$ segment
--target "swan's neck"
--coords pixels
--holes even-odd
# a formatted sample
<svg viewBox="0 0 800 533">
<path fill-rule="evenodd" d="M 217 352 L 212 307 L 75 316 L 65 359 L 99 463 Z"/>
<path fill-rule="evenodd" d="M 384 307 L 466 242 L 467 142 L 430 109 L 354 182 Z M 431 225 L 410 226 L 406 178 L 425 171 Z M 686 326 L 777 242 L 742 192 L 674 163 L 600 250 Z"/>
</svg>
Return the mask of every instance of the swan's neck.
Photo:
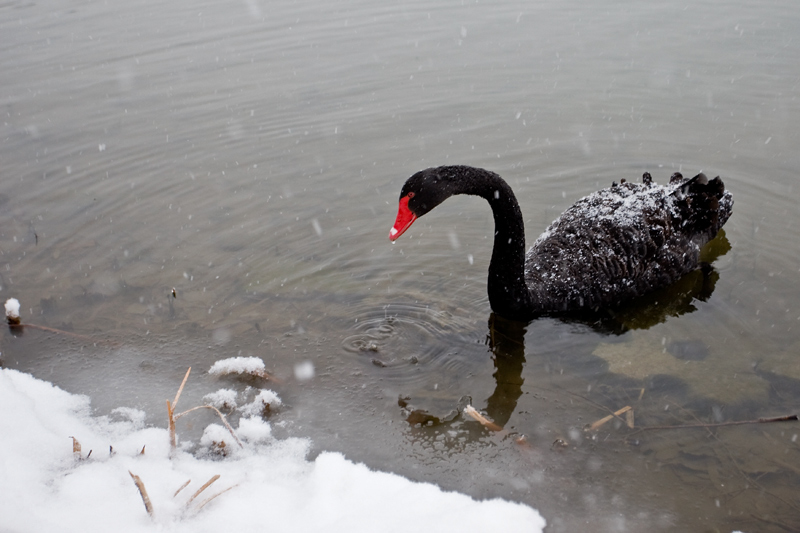
<svg viewBox="0 0 800 533">
<path fill-rule="evenodd" d="M 495 224 L 494 243 L 488 278 L 488 293 L 492 309 L 499 314 L 511 318 L 531 318 L 536 307 L 533 296 L 525 281 L 525 240 L 524 223 L 519 205 L 510 187 L 502 178 L 491 172 L 481 181 L 480 191 L 476 193 L 486 199 L 492 208 Z"/>
</svg>

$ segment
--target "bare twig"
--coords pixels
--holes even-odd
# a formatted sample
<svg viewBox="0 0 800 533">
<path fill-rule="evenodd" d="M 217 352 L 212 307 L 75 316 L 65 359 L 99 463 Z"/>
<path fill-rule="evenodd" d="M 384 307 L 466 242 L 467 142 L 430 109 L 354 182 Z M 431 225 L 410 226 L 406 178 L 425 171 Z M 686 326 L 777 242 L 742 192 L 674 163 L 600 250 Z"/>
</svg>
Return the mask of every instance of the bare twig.
<svg viewBox="0 0 800 533">
<path fill-rule="evenodd" d="M 144 484 L 140 477 L 136 475 L 129 471 L 129 473 L 138 489 L 142 498 L 144 504 L 147 512 L 152 519 L 154 512 L 153 507 L 144 485 Z"/>
<path fill-rule="evenodd" d="M 612 414 L 594 422 L 586 428 L 586 431 L 592 431 L 597 429 L 612 419 L 621 415 L 631 410 L 633 408 L 630 406 L 625 406 Z"/>
<path fill-rule="evenodd" d="M 210 409 L 216 412 L 219 416 L 226 429 L 227 429 L 239 445 L 239 446 L 243 448 L 243 445 L 236 435 L 233 429 L 227 421 L 224 415 L 216 407 L 209 405 L 200 405 L 183 412 L 174 415 L 174 420 L 176 420 L 185 415 L 193 411 L 200 409 Z M 174 428 L 174 421 L 173 425 Z"/>
<path fill-rule="evenodd" d="M 205 408 L 214 410 L 219 416 L 223 424 L 242 449 L 243 445 L 236 435 L 234 430 L 227 421 L 225 417 L 216 407 L 208 405 L 197 406 L 181 413 L 175 414 L 174 410 L 190 373 L 192 367 L 189 367 L 179 388 L 173 402 L 166 400 L 168 413 L 169 431 L 170 447 L 173 452 L 177 449 L 177 440 L 175 422 L 181 417 L 189 413 L 198 409 Z"/>
<path fill-rule="evenodd" d="M 768 423 L 794 421 L 798 421 L 798 415 L 786 415 L 786 416 L 767 418 L 761 418 L 752 420 L 740 421 L 734 421 L 715 423 L 706 423 L 658 426 L 648 426 L 640 427 L 638 431 L 652 430 L 675 429 L 702 428 L 709 428 L 742 425 L 764 423 Z"/>
<path fill-rule="evenodd" d="M 119 343 L 112 341 L 106 341 L 100 340 L 84 335 L 65 331 L 50 327 L 27 323 L 25 324 L 9 324 L 9 328 L 18 329 L 31 328 L 67 336 L 88 342 L 89 342 L 107 345 L 115 345 Z"/>
</svg>

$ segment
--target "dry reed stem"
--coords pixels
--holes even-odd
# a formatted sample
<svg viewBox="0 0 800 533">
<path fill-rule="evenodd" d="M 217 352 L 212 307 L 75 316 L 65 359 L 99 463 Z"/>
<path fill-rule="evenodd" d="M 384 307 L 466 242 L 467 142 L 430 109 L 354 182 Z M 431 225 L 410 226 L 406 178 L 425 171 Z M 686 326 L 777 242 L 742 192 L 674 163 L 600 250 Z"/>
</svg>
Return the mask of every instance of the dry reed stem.
<svg viewBox="0 0 800 533">
<path fill-rule="evenodd" d="M 144 485 L 144 484 L 140 477 L 136 475 L 129 471 L 129 473 L 138 489 L 142 498 L 144 504 L 147 512 L 152 519 L 154 512 L 153 507 Z"/>
<path fill-rule="evenodd" d="M 586 428 L 587 431 L 592 431 L 597 429 L 612 419 L 621 415 L 631 410 L 633 408 L 630 406 L 625 406 L 612 414 L 605 417 L 593 423 Z"/>
<path fill-rule="evenodd" d="M 185 375 L 172 403 L 167 400 L 168 419 L 169 438 L 171 451 L 175 451 L 177 447 L 177 439 L 176 435 L 174 410 L 187 381 L 192 368 L 189 367 Z"/>
<path fill-rule="evenodd" d="M 173 496 L 173 498 L 177 497 L 178 494 L 191 483 L 191 479 L 189 479 L 181 486 L 177 489 Z"/>
<path fill-rule="evenodd" d="M 72 439 L 73 443 L 73 454 L 75 459 L 78 460 L 82 459 L 81 454 L 81 445 L 79 441 L 73 436 L 69 437 Z"/>
<path fill-rule="evenodd" d="M 177 449 L 177 439 L 175 426 L 175 422 L 181 417 L 197 409 L 205 408 L 214 410 L 219 416 L 223 424 L 241 448 L 243 448 L 243 445 L 236 435 L 233 429 L 227 421 L 225 417 L 216 407 L 208 405 L 197 406 L 181 413 L 175 414 L 174 410 L 184 387 L 188 379 L 192 367 L 189 367 L 172 403 L 166 399 L 168 414 L 170 447 L 173 452 Z"/>
<path fill-rule="evenodd" d="M 176 407 L 181 394 L 188 379 L 189 375 L 191 371 L 191 367 L 188 367 L 187 371 L 179 388 L 177 392 L 174 400 L 172 404 L 172 408 L 175 409 L 175 406 Z"/>
<path fill-rule="evenodd" d="M 186 503 L 185 506 L 188 509 L 190 505 L 195 498 L 200 495 L 203 491 L 220 478 L 220 474 L 216 474 L 193 494 Z"/>
<path fill-rule="evenodd" d="M 625 413 L 626 415 L 626 423 L 629 428 L 632 429 L 634 428 L 634 410 L 632 409 Z"/>
<path fill-rule="evenodd" d="M 189 413 L 198 409 L 210 409 L 216 412 L 219 416 L 221 420 L 225 427 L 236 441 L 242 449 L 243 445 L 236 435 L 233 429 L 227 421 L 223 413 L 220 412 L 216 407 L 209 405 L 200 405 L 178 414 L 174 416 L 174 421 L 185 415 Z"/>
<path fill-rule="evenodd" d="M 239 484 L 235 484 L 206 499 L 202 503 L 197 506 L 197 510 L 199 511 L 201 509 L 208 503 L 217 497 L 234 488 Z"/>
<path fill-rule="evenodd" d="M 174 451 L 177 447 L 176 436 L 175 421 L 173 408 L 171 402 L 167 399 L 166 401 L 168 413 L 168 427 L 170 447 L 171 451 L 175 452 Z"/>
</svg>

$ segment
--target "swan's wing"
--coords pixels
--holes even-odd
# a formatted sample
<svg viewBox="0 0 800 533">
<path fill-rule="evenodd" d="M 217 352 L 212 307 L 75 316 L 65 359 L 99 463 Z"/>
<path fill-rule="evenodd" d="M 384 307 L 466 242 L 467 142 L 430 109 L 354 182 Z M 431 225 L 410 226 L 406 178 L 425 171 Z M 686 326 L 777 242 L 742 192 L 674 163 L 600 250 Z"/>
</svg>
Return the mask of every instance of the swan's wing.
<svg viewBox="0 0 800 533">
<path fill-rule="evenodd" d="M 599 191 L 580 200 L 560 216 L 533 245 L 526 260 L 526 281 L 546 310 L 563 311 L 614 306 L 634 297 L 670 284 L 698 266 L 699 246 L 680 231 L 680 211 L 671 188 L 626 183 Z"/>
</svg>

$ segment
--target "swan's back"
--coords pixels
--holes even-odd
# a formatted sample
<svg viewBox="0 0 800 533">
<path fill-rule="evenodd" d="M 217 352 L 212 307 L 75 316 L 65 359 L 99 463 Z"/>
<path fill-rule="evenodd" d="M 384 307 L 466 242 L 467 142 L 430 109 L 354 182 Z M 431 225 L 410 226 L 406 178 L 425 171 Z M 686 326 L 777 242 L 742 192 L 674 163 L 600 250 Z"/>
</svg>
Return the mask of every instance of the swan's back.
<svg viewBox="0 0 800 533">
<path fill-rule="evenodd" d="M 559 312 L 615 306 L 635 297 L 669 285 L 699 266 L 699 253 L 702 246 L 715 236 L 731 214 L 733 200 L 719 177 L 709 180 L 702 174 L 686 180 L 676 173 L 666 187 L 653 184 L 649 174 L 645 174 L 641 184 L 623 183 L 596 192 L 578 201 L 558 218 L 535 242 L 526 257 L 525 280 L 543 312 Z"/>
</svg>

